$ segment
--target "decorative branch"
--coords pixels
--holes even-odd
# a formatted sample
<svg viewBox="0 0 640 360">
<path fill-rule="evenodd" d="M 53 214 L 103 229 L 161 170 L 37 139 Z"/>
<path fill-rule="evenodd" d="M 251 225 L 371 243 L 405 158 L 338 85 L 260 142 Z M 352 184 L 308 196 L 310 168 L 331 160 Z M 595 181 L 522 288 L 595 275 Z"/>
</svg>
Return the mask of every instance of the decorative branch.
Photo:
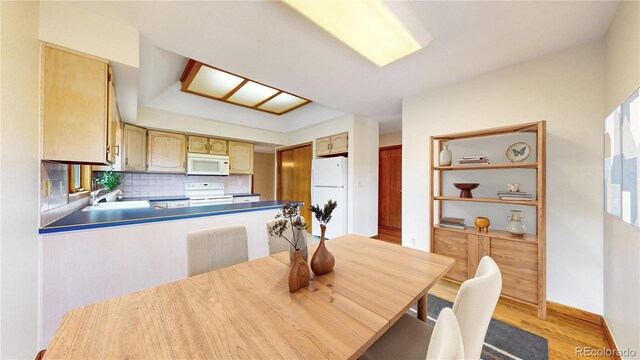
<svg viewBox="0 0 640 360">
<path fill-rule="evenodd" d="M 268 230 L 270 236 L 279 237 L 287 241 L 294 250 L 298 250 L 298 244 L 300 237 L 301 230 L 306 230 L 307 226 L 302 221 L 302 219 L 299 214 L 299 208 L 297 203 L 291 203 L 283 205 L 281 212 L 276 215 L 276 221 Z M 290 226 L 292 230 L 292 237 L 290 240 L 285 234 L 286 231 Z"/>
<path fill-rule="evenodd" d="M 337 202 L 330 199 L 322 208 L 317 204 L 311 206 L 310 211 L 314 214 L 316 218 L 320 223 L 324 225 L 328 224 L 332 217 L 332 213 L 337 206 Z"/>
</svg>

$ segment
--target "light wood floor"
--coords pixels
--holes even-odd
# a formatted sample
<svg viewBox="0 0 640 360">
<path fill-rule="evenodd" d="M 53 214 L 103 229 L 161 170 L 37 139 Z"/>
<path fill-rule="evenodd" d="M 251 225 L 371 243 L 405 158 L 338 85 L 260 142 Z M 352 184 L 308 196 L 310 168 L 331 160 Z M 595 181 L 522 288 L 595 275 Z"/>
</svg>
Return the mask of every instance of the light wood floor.
<svg viewBox="0 0 640 360">
<path fill-rule="evenodd" d="M 398 244 L 402 244 L 402 233 L 401 229 L 392 228 L 383 226 L 378 226 L 378 235 L 373 237 L 375 239 L 393 243 Z"/>
<path fill-rule="evenodd" d="M 549 360 L 564 359 L 577 359 L 575 347 L 609 348 L 602 326 L 550 310 L 548 312 L 546 321 L 539 319 L 535 308 L 510 300 L 501 298 L 497 306 L 493 318 L 548 339 Z M 428 293 L 453 302 L 460 285 L 442 279 Z M 587 359 L 602 359 L 604 358 L 590 357 Z"/>
</svg>

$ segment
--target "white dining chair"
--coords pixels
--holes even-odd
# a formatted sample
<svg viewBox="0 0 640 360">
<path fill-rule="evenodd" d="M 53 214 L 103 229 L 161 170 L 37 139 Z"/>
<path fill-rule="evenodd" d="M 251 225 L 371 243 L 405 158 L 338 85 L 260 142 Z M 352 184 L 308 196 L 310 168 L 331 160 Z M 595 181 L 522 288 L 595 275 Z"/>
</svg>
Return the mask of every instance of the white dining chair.
<svg viewBox="0 0 640 360">
<path fill-rule="evenodd" d="M 269 234 L 269 229 L 279 220 L 274 219 L 267 222 L 267 230 L 268 238 L 269 254 L 272 255 L 280 252 L 289 251 L 290 247 L 289 243 L 285 240 L 277 236 L 273 236 Z M 293 235 L 292 227 L 289 224 L 286 229 L 284 234 L 287 238 L 292 239 Z M 306 231 L 300 231 L 300 237 L 301 235 L 300 241 L 304 241 L 305 246 L 307 242 Z M 301 220 L 303 224 L 306 224 L 304 217 L 301 216 Z M 301 243 L 300 246 L 304 246 Z"/>
<path fill-rule="evenodd" d="M 474 278 L 469 279 L 462 283 L 453 304 L 453 309 L 460 329 L 465 353 L 465 359 L 479 359 L 487 329 L 500 294 L 502 286 L 502 280 L 499 267 L 491 257 L 485 256 L 481 260 Z M 392 327 L 365 352 L 361 358 L 367 360 L 406 359 L 425 359 L 433 332 L 433 328 L 427 324 L 405 313 Z"/>
<path fill-rule="evenodd" d="M 458 321 L 452 309 L 448 308 L 443 308 L 439 314 L 428 346 L 426 360 L 465 360 L 465 356 L 463 343 Z"/>
<path fill-rule="evenodd" d="M 226 226 L 213 228 L 192 232 L 187 235 L 187 252 L 188 276 L 193 276 L 243 262 L 248 261 L 248 248 L 246 227 L 242 226 Z"/>
</svg>

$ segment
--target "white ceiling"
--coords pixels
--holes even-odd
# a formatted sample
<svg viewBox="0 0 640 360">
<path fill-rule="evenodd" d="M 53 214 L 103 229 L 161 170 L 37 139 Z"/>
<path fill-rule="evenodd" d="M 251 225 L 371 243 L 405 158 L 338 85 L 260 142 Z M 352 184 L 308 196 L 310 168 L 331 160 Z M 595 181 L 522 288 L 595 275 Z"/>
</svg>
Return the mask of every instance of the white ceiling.
<svg viewBox="0 0 640 360">
<path fill-rule="evenodd" d="M 545 54 L 593 41 L 604 35 L 617 8 L 618 1 L 414 1 L 407 4 L 434 39 L 426 48 L 384 67 L 376 66 L 279 1 L 222 1 L 170 2 L 82 2 L 73 4 L 140 29 L 142 38 L 138 102 L 142 105 L 168 111 L 284 132 L 304 127 L 332 118 L 346 112 L 377 119 L 381 124 L 381 133 L 396 131 L 401 128 L 401 98 Z M 307 98 L 315 102 L 280 117 L 179 92 L 177 81 L 184 67 L 185 58 L 192 58 Z"/>
</svg>

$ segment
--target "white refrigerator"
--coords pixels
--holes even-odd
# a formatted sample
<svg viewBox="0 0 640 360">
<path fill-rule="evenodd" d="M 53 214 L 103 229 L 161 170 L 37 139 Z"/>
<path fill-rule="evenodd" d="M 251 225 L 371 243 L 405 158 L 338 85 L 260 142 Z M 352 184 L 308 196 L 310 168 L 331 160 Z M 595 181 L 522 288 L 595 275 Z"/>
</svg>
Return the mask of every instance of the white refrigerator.
<svg viewBox="0 0 640 360">
<path fill-rule="evenodd" d="M 312 164 L 312 187 L 311 198 L 312 204 L 317 204 L 322 207 L 326 204 L 328 200 L 333 200 L 337 202 L 337 206 L 334 210 L 326 231 L 326 238 L 330 239 L 347 234 L 347 193 L 348 159 L 345 157 L 332 157 L 330 158 L 313 159 Z M 320 224 L 312 214 L 312 234 L 320 237 Z"/>
</svg>

